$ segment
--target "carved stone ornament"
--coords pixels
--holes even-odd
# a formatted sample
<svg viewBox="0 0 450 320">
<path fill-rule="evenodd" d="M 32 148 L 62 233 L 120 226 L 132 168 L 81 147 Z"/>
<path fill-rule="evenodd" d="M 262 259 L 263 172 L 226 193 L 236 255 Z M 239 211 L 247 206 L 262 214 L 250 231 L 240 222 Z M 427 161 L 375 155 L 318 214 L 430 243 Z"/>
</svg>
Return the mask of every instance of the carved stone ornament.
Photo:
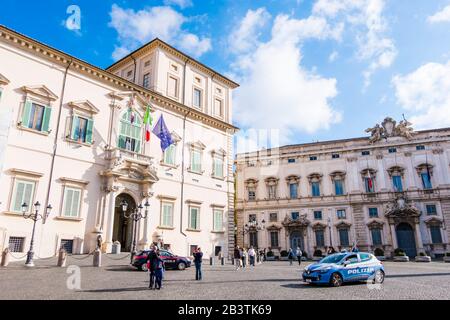
<svg viewBox="0 0 450 320">
<path fill-rule="evenodd" d="M 414 132 L 412 126 L 411 128 L 412 124 L 406 120 L 402 120 L 398 123 L 393 119 L 387 116 L 381 124 L 376 124 L 374 127 L 366 129 L 365 132 L 372 134 L 369 140 L 370 143 L 374 143 L 381 140 L 383 138 L 393 137 L 396 136 L 403 137 L 409 140 L 413 138 Z"/>
<path fill-rule="evenodd" d="M 307 215 L 305 214 L 298 216 L 298 219 L 293 219 L 287 215 L 286 216 L 282 223 L 283 226 L 287 228 L 297 228 L 295 227 L 303 228 L 307 227 L 311 222 L 307 219 Z"/>
<path fill-rule="evenodd" d="M 414 206 L 409 203 L 405 195 L 399 194 L 392 203 L 386 206 L 386 212 L 385 216 L 389 218 L 415 218 L 420 216 L 420 210 Z"/>
</svg>

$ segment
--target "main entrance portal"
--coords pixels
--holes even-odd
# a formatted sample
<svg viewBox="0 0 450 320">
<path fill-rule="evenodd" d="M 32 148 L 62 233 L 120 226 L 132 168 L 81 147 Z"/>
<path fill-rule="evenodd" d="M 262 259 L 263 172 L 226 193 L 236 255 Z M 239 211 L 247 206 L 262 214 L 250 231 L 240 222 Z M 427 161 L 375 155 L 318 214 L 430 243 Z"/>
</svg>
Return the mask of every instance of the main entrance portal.
<svg viewBox="0 0 450 320">
<path fill-rule="evenodd" d="M 133 230 L 133 219 L 126 219 L 122 210 L 121 204 L 124 199 L 128 204 L 128 211 L 134 211 L 136 207 L 136 204 L 134 200 L 130 195 L 126 194 L 121 194 L 116 197 L 115 204 L 114 229 L 113 227 L 113 242 L 117 241 L 120 242 L 122 251 L 129 252 L 131 251 L 132 240 Z"/>
<path fill-rule="evenodd" d="M 303 235 L 301 231 L 293 231 L 290 235 L 290 243 L 291 247 L 294 251 L 298 248 L 296 247 L 300 247 L 301 251 L 305 249 L 304 244 L 304 239 Z"/>
<path fill-rule="evenodd" d="M 416 249 L 416 245 L 414 231 L 410 224 L 406 223 L 400 223 L 396 228 L 396 234 L 399 248 L 403 249 L 407 256 L 411 258 L 415 257 L 417 253 Z"/>
</svg>

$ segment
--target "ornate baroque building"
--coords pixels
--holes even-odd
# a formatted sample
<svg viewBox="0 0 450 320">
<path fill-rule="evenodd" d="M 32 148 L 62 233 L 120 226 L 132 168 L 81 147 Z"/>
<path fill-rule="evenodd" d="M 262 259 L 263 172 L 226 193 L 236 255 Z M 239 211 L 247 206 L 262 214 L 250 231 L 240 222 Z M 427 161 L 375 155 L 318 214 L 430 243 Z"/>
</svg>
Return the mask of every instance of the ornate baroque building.
<svg viewBox="0 0 450 320">
<path fill-rule="evenodd" d="M 123 250 L 130 250 L 133 229 L 131 220 L 124 217 L 121 204 L 124 199 L 128 204 L 128 213 L 147 203 L 147 218 L 140 220 L 136 229 L 138 248 L 148 247 L 154 241 L 180 255 L 190 255 L 194 247 L 201 246 L 207 257 L 220 251 L 225 255 L 233 244 L 234 194 L 232 166 L 232 137 L 237 129 L 232 124 L 232 91 L 237 84 L 158 39 L 154 40 L 106 69 L 101 69 L 0 25 L 0 250 L 9 247 L 17 255 L 27 251 L 31 240 L 32 222 L 22 217 L 22 203 L 28 203 L 27 212 L 32 213 L 37 200 L 41 203 L 40 214 L 49 204 L 53 207 L 49 217 L 38 223 L 35 238 L 36 257 L 53 256 L 61 246 L 74 253 L 86 253 L 94 250 L 100 235 L 104 251 L 111 252 L 113 242 L 120 241 Z M 158 137 L 152 134 L 150 142 L 145 142 L 144 114 L 150 102 L 152 110 L 153 127 L 162 114 L 174 143 L 163 153 Z"/>
<path fill-rule="evenodd" d="M 424 252 L 434 257 L 440 257 L 449 249 L 450 229 L 450 128 L 413 132 L 411 124 L 405 120 L 398 122 L 387 117 L 382 124 L 365 130 L 372 135 L 368 137 L 285 146 L 278 148 L 242 154 L 236 156 L 238 244 L 271 250 L 277 255 L 283 250 L 300 246 L 311 258 L 317 249 L 324 253 L 328 245 L 340 250 L 349 249 L 355 244 L 362 250 L 373 251 L 378 248 L 387 256 L 391 256 L 396 248 L 402 248 L 410 258 Z M 257 221 L 261 231 L 249 222 Z"/>
</svg>

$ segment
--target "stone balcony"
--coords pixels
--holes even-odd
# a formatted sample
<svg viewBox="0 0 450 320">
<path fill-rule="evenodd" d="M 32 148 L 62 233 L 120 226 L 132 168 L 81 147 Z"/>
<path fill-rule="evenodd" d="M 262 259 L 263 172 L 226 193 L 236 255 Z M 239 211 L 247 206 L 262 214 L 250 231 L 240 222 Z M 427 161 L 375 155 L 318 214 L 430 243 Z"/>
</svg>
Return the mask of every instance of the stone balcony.
<svg viewBox="0 0 450 320">
<path fill-rule="evenodd" d="M 128 160 L 139 164 L 143 164 L 147 165 L 154 166 L 154 158 L 146 155 L 126 150 L 118 148 L 111 148 L 105 150 L 105 160 L 111 161 L 118 160 Z"/>
</svg>

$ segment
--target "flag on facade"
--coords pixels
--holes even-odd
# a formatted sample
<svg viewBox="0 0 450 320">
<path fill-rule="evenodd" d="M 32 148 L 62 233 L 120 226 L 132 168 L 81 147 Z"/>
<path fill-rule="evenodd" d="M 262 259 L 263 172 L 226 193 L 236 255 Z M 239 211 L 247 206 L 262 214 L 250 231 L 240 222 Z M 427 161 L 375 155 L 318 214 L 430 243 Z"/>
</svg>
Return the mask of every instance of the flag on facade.
<svg viewBox="0 0 450 320">
<path fill-rule="evenodd" d="M 161 148 L 163 152 L 172 144 L 174 143 L 172 137 L 172 136 L 167 127 L 164 120 L 163 115 L 161 115 L 161 116 L 152 132 L 161 140 Z"/>
<path fill-rule="evenodd" d="M 147 107 L 144 118 L 145 132 L 145 138 L 146 142 L 148 142 L 150 141 L 151 131 L 151 127 L 153 120 L 151 114 L 151 112 L 150 105 L 147 105 Z"/>
<path fill-rule="evenodd" d="M 373 190 L 373 182 L 370 172 L 370 170 L 367 170 L 367 182 L 368 190 L 371 191 Z"/>
</svg>

